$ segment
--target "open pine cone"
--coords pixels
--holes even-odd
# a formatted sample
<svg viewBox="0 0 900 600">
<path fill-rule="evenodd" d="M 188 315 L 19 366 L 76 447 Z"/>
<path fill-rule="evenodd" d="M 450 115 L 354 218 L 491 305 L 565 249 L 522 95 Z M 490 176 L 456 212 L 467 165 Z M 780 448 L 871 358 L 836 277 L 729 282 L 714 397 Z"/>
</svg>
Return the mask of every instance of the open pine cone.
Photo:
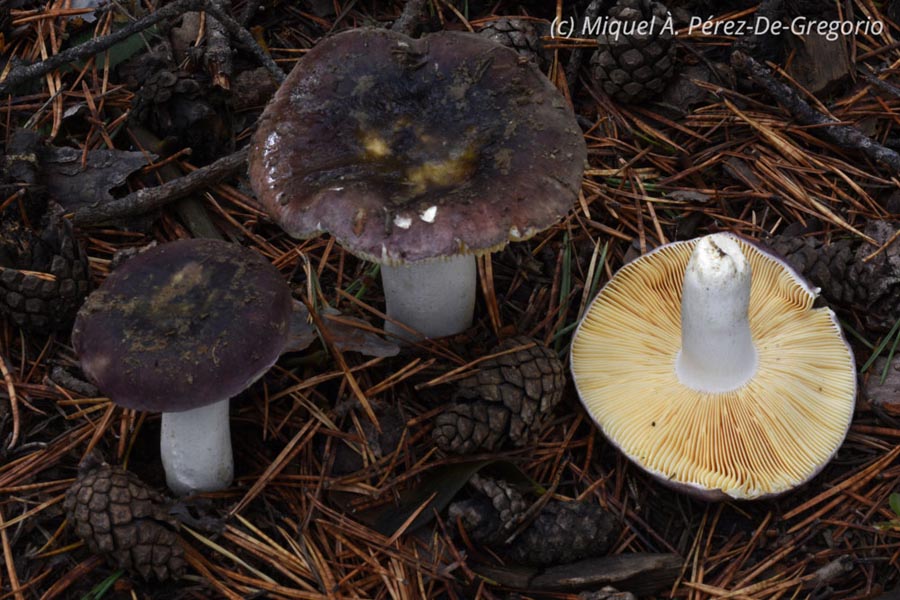
<svg viewBox="0 0 900 600">
<path fill-rule="evenodd" d="M 598 49 L 591 58 L 592 76 L 609 96 L 620 102 L 631 103 L 642 101 L 661 93 L 674 74 L 674 32 L 667 19 L 668 9 L 659 2 L 648 0 L 619 0 L 608 13 L 607 30 L 597 38 Z"/>
<path fill-rule="evenodd" d="M 183 546 L 176 532 L 178 522 L 169 515 L 165 499 L 149 488 L 135 475 L 121 468 L 103 464 L 85 465 L 79 472 L 77 479 L 66 493 L 64 507 L 77 535 L 85 542 L 90 550 L 105 557 L 110 564 L 139 574 L 145 579 L 155 578 L 161 581 L 181 577 L 185 566 Z"/>
<path fill-rule="evenodd" d="M 449 521 L 463 527 L 471 541 L 496 547 L 507 554 L 512 561 L 521 564 L 544 566 L 568 563 L 605 553 L 613 543 L 618 527 L 615 517 L 597 504 L 582 502 L 550 500 L 530 523 L 507 545 L 506 540 L 523 522 L 530 506 L 517 490 L 504 481 L 475 474 L 469 483 L 480 495 L 473 498 L 452 503 L 448 510 Z"/>
<path fill-rule="evenodd" d="M 802 237 L 789 230 L 782 234 L 766 240 L 765 245 L 783 256 L 793 268 L 821 290 L 822 295 L 827 302 L 836 308 L 861 310 L 867 326 L 875 330 L 889 329 L 900 315 L 900 249 L 894 243 L 867 262 L 863 260 L 878 248 L 862 242 L 855 238 L 836 238 L 826 245 L 818 237 Z M 897 223 L 873 220 L 866 225 L 864 232 L 871 237 L 880 245 L 886 244 L 897 229 Z"/>
<path fill-rule="evenodd" d="M 522 56 L 533 62 L 542 71 L 546 69 L 549 61 L 541 41 L 542 31 L 542 25 L 531 20 L 512 17 L 501 17 L 488 23 L 480 30 L 479 34 L 491 40 L 513 49 Z"/>
<path fill-rule="evenodd" d="M 0 270 L 0 311 L 18 326 L 44 333 L 68 329 L 90 288 L 88 258 L 75 236 L 71 224 L 56 211 L 51 211 L 45 218 L 41 229 L 37 231 L 14 223 L 5 223 L 0 231 L 0 266 L 5 267 Z"/>
<path fill-rule="evenodd" d="M 537 437 L 551 419 L 553 409 L 561 398 L 565 382 L 562 364 L 553 351 L 540 344 L 484 361 L 476 373 L 458 382 L 453 401 L 445 411 L 436 418 L 433 436 L 437 445 L 445 451 L 460 454 L 472 453 L 480 450 L 491 451 L 508 442 L 516 446 L 524 446 Z M 507 339 L 490 351 L 495 353 L 535 342 L 529 338 L 520 336 Z"/>
<path fill-rule="evenodd" d="M 781 255 L 800 273 L 816 286 L 821 288 L 822 293 L 829 303 L 851 306 L 855 304 L 864 304 L 868 296 L 866 289 L 858 284 L 867 266 L 856 260 L 855 241 L 848 238 L 836 239 L 826 246 L 819 237 L 805 237 L 790 235 L 781 235 L 771 239 L 767 245 Z"/>
</svg>

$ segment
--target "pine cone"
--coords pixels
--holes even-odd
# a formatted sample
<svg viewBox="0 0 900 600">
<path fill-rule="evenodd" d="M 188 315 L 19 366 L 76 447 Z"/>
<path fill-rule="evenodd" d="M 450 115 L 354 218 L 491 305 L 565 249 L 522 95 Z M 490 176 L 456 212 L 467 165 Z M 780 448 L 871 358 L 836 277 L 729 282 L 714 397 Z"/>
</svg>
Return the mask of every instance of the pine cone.
<svg viewBox="0 0 900 600">
<path fill-rule="evenodd" d="M 480 30 L 479 34 L 495 42 L 513 49 L 521 55 L 531 61 L 542 71 L 547 68 L 549 61 L 540 39 L 543 34 L 541 25 L 529 20 L 513 17 L 502 17 L 488 23 Z"/>
<path fill-rule="evenodd" d="M 508 555 L 511 560 L 520 564 L 544 566 L 566 563 L 604 554 L 614 542 L 617 525 L 616 519 L 598 505 L 584 502 L 567 502 L 552 500 L 545 505 L 535 519 L 507 546 L 506 541 L 526 515 L 528 504 L 520 494 L 504 482 L 476 475 L 468 482 L 483 495 L 452 503 L 447 511 L 449 521 L 462 527 L 471 541 L 496 547 Z"/>
<path fill-rule="evenodd" d="M 0 214 L 2 221 L 21 222 L 23 213 L 28 223 L 38 224 L 47 212 L 48 202 L 46 189 L 40 182 L 40 158 L 44 150 L 42 136 L 34 131 L 20 128 L 12 131 L 8 145 L 0 151 L 0 189 L 7 190 L 4 196 L 8 196 L 12 191 L 16 191 L 19 195 L 15 202 L 9 204 Z"/>
<path fill-rule="evenodd" d="M 674 32 L 667 25 L 667 8 L 659 2 L 648 0 L 620 0 L 609 12 L 605 25 L 608 29 L 598 37 L 598 49 L 591 58 L 592 76 L 603 88 L 606 93 L 619 102 L 632 103 L 646 100 L 662 92 L 674 73 Z"/>
<path fill-rule="evenodd" d="M 813 285 L 819 287 L 824 298 L 829 304 L 845 309 L 855 308 L 861 310 L 867 326 L 875 331 L 882 331 L 891 327 L 900 315 L 900 249 L 893 243 L 869 262 L 864 262 L 865 258 L 878 248 L 854 239 L 836 239 L 825 246 L 819 238 L 801 237 L 789 231 L 766 241 L 767 246 L 785 258 L 790 265 Z M 900 224 L 883 221 L 870 221 L 863 230 L 880 245 L 885 244 L 895 232 Z"/>
<path fill-rule="evenodd" d="M 518 537 L 510 547 L 509 555 L 517 563 L 543 566 L 567 563 L 606 553 L 614 541 L 617 532 L 616 519 L 609 513 L 596 504 L 581 502 L 572 502 L 550 501 L 541 511 L 535 520 Z"/>
<path fill-rule="evenodd" d="M 448 452 L 463 454 L 481 450 L 492 451 L 508 441 L 520 448 L 536 438 L 552 417 L 552 411 L 561 398 L 565 382 L 562 363 L 551 350 L 541 345 L 535 345 L 530 348 L 490 359 L 482 363 L 476 373 L 458 382 L 452 405 L 435 419 L 434 440 L 439 447 Z M 509 338 L 493 349 L 493 353 L 534 342 L 527 337 Z"/>
<path fill-rule="evenodd" d="M 217 92 L 211 89 L 208 83 L 185 72 L 162 69 L 147 77 L 139 91 L 133 112 L 135 118 L 161 139 L 173 139 L 178 147 L 191 147 L 193 160 L 203 164 L 221 156 L 223 150 L 233 146 L 230 116 Z"/>
<path fill-rule="evenodd" d="M 469 479 L 469 484 L 490 500 L 493 509 L 497 511 L 503 528 L 511 531 L 520 522 L 528 508 L 528 504 L 520 493 L 505 481 L 475 474 Z"/>
<path fill-rule="evenodd" d="M 178 523 L 168 514 L 164 498 L 150 489 L 135 475 L 118 467 L 103 463 L 99 465 L 89 465 L 80 470 L 75 482 L 66 493 L 64 507 L 77 535 L 84 540 L 91 551 L 103 555 L 113 566 L 136 572 L 146 579 L 154 577 L 160 581 L 182 577 L 185 564 L 181 542 L 175 531 Z"/>
<path fill-rule="evenodd" d="M 813 285 L 820 288 L 823 296 L 829 303 L 848 306 L 865 303 L 866 290 L 857 284 L 864 271 L 865 265 L 856 261 L 855 250 L 856 241 L 848 239 L 837 239 L 825 246 L 819 238 L 781 235 L 770 240 L 766 245 L 786 259 L 790 265 Z"/>
<path fill-rule="evenodd" d="M 470 540 L 475 543 L 489 545 L 502 544 L 503 540 L 501 535 L 502 525 L 499 514 L 490 501 L 484 495 L 475 498 L 452 502 L 448 508 L 448 520 L 454 527 L 458 526 L 463 529 Z"/>
<path fill-rule="evenodd" d="M 55 210 L 46 217 L 39 233 L 16 223 L 5 222 L 0 232 L 0 311 L 18 326 L 45 333 L 65 330 L 71 327 L 78 310 L 90 288 L 88 259 L 83 249 L 75 237 L 71 224 Z"/>
</svg>

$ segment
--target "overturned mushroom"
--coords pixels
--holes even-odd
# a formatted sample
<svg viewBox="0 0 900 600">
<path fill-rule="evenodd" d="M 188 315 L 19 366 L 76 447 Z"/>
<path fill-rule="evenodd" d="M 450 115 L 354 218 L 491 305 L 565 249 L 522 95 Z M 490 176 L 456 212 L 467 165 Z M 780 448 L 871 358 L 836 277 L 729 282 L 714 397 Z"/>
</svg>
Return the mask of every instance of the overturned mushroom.
<svg viewBox="0 0 900 600">
<path fill-rule="evenodd" d="M 573 339 L 571 355 L 573 377 L 583 404 L 608 438 L 634 462 L 672 486 L 706 499 L 753 499 L 782 493 L 813 478 L 838 450 L 848 430 L 855 406 L 856 376 L 853 357 L 831 309 L 813 307 L 817 292 L 779 259 L 729 234 L 716 234 L 696 240 L 668 244 L 624 266 L 601 291 L 590 306 Z"/>
<path fill-rule="evenodd" d="M 85 374 L 116 404 L 130 409 L 162 412 L 161 454 L 168 485 L 176 494 L 219 490 L 229 486 L 234 474 L 229 425 L 229 399 L 248 387 L 274 364 L 288 340 L 292 296 L 280 273 L 259 255 L 238 245 L 212 240 L 181 240 L 149 249 L 117 268 L 87 300 L 77 317 L 71 338 Z"/>
<path fill-rule="evenodd" d="M 476 35 L 443 31 L 417 40 L 386 30 L 356 29 L 327 38 L 307 53 L 298 63 L 263 114 L 249 157 L 251 183 L 258 197 L 276 221 L 293 237 L 306 238 L 327 231 L 349 252 L 381 264 L 387 316 L 431 338 L 456 333 L 471 325 L 476 289 L 475 255 L 489 253 L 513 241 L 526 240 L 564 217 L 578 195 L 587 149 L 570 107 L 549 81 L 534 67 L 511 50 Z"/>
</svg>

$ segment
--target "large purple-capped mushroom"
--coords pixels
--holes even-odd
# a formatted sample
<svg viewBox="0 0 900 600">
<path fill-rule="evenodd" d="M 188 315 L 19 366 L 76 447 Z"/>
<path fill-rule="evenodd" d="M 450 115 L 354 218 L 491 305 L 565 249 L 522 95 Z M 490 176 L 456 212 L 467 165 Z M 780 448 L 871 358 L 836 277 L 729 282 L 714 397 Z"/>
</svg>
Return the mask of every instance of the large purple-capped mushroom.
<svg viewBox="0 0 900 600">
<path fill-rule="evenodd" d="M 323 40 L 300 60 L 265 111 L 253 140 L 249 161 L 251 183 L 261 203 L 290 235 L 304 239 L 327 231 L 353 254 L 381 264 L 387 315 L 431 338 L 456 333 L 471 325 L 476 289 L 475 256 L 502 248 L 509 242 L 527 239 L 563 218 L 576 200 L 584 170 L 586 146 L 572 110 L 558 91 L 536 68 L 509 49 L 474 34 L 442 32 L 417 39 L 382 29 L 354 29 Z"/>
<path fill-rule="evenodd" d="M 225 489 L 233 479 L 233 464 L 229 423 L 229 399 L 245 389 L 273 365 L 287 342 L 292 305 L 291 292 L 278 271 L 258 254 L 239 245 L 213 240 L 196 239 L 167 243 L 141 253 L 112 272 L 80 309 L 71 338 L 85 374 L 115 403 L 129 409 L 162 412 L 161 455 L 169 487 L 178 494 Z"/>
</svg>

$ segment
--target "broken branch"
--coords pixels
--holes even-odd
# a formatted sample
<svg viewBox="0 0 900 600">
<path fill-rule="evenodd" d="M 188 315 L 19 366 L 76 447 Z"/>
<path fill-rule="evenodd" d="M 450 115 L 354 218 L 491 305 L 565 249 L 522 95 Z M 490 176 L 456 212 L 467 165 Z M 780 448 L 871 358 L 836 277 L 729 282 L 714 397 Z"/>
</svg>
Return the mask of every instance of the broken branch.
<svg viewBox="0 0 900 600">
<path fill-rule="evenodd" d="M 814 109 L 791 87 L 776 80 L 768 69 L 749 56 L 741 52 L 734 52 L 730 61 L 734 67 L 744 72 L 756 83 L 781 104 L 802 124 L 817 126 L 811 132 L 827 139 L 843 148 L 860 151 L 879 164 L 888 168 L 896 175 L 900 175 L 900 154 L 874 141 L 852 126 L 842 125 L 836 120 Z"/>
<path fill-rule="evenodd" d="M 114 220 L 145 213 L 161 207 L 174 200 L 185 197 L 195 191 L 213 184 L 231 175 L 245 166 L 248 151 L 246 147 L 188 174 L 156 187 L 141 189 L 115 201 L 87 206 L 76 210 L 73 217 L 74 223 L 81 226 L 103 224 Z"/>
</svg>

